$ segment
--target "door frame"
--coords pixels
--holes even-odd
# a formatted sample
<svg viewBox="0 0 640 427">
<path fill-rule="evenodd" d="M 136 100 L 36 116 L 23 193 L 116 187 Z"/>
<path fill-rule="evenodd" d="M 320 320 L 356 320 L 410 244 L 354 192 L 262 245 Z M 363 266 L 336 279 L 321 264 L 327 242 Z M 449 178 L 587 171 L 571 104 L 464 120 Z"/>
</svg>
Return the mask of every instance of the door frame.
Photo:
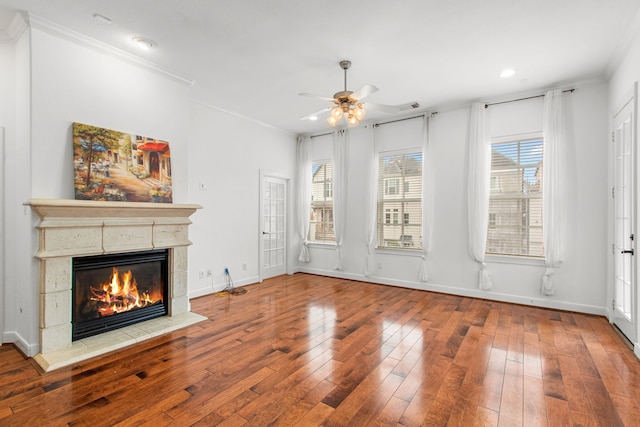
<svg viewBox="0 0 640 427">
<path fill-rule="evenodd" d="M 291 194 L 290 189 L 291 185 L 291 181 L 290 177 L 282 173 L 274 171 L 260 169 L 259 174 L 259 199 L 258 222 L 258 273 L 260 282 L 264 281 L 264 253 L 262 244 L 263 220 L 263 214 L 264 210 L 263 201 L 264 190 L 263 185 L 265 178 L 273 178 L 285 180 L 285 270 L 287 275 L 293 274 L 293 264 L 289 261 L 290 256 L 291 216 Z"/>
<path fill-rule="evenodd" d="M 637 105 L 638 83 L 634 82 L 633 86 L 627 91 L 611 117 L 611 147 L 612 152 L 611 159 L 612 183 L 611 188 L 612 192 L 611 203 L 611 228 L 612 238 L 611 273 L 609 274 L 612 284 L 610 297 L 611 309 L 609 320 L 615 327 L 616 310 L 615 306 L 616 286 L 616 262 L 615 258 L 616 220 L 616 200 L 613 192 L 616 184 L 616 146 L 614 137 L 616 132 L 616 118 L 630 103 L 632 107 L 631 124 L 632 173 L 631 180 L 632 184 L 631 201 L 632 211 L 631 224 L 632 230 L 638 239 L 638 214 L 640 207 L 640 198 L 635 193 L 640 187 L 638 170 L 640 154 L 637 144 L 637 120 L 638 116 Z M 631 262 L 632 298 L 633 305 L 632 312 L 633 336 L 626 337 L 633 346 L 635 355 L 640 357 L 640 346 L 638 342 L 639 321 L 638 317 L 640 301 L 640 292 L 638 292 L 638 268 L 640 254 L 636 253 Z"/>
</svg>

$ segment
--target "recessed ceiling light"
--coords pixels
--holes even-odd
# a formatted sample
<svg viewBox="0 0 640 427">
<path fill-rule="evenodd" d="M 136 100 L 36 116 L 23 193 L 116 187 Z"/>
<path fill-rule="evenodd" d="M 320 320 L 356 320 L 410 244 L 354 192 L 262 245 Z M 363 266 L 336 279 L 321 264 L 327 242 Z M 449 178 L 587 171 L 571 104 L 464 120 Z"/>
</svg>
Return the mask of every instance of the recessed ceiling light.
<svg viewBox="0 0 640 427">
<path fill-rule="evenodd" d="M 107 17 L 97 13 L 96 13 L 94 14 L 93 15 L 94 19 L 106 24 L 110 24 L 112 21 L 111 19 Z"/>
<path fill-rule="evenodd" d="M 503 78 L 507 78 L 512 77 L 515 73 L 516 72 L 512 69 L 505 69 L 500 73 L 500 77 Z"/>
<path fill-rule="evenodd" d="M 143 37 L 134 37 L 133 39 L 132 37 L 132 42 L 139 48 L 147 51 L 151 49 L 155 44 L 154 42 L 150 40 Z"/>
<path fill-rule="evenodd" d="M 313 121 L 319 120 L 318 119 L 318 117 L 316 116 L 311 116 L 307 119 Z"/>
</svg>

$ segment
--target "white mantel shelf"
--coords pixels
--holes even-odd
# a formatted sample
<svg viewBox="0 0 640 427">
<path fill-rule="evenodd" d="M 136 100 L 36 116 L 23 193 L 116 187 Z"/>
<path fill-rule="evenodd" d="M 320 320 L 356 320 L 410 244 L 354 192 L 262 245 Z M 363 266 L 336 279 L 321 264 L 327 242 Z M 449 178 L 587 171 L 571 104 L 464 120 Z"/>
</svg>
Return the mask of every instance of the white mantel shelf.
<svg viewBox="0 0 640 427">
<path fill-rule="evenodd" d="M 188 238 L 188 227 L 191 223 L 188 217 L 203 206 L 193 204 L 182 204 L 94 201 L 54 199 L 32 199 L 27 203 L 41 220 L 37 227 L 40 231 L 40 245 L 36 256 L 40 259 L 70 255 L 75 256 L 85 256 L 162 248 L 169 248 L 192 245 Z"/>
<path fill-rule="evenodd" d="M 54 369 L 95 356 L 204 320 L 202 316 L 190 312 L 188 297 L 188 248 L 191 244 L 188 237 L 189 216 L 202 207 L 195 204 L 181 204 L 67 200 L 59 199 L 31 199 L 26 204 L 41 218 L 38 224 L 39 248 L 35 255 L 40 261 L 40 281 L 39 285 L 40 301 L 40 353 L 33 358 L 46 371 Z M 72 274 L 71 267 L 73 257 L 132 252 L 166 248 L 169 252 L 169 297 L 168 316 L 152 320 L 114 331 L 72 342 L 71 307 Z"/>
<path fill-rule="evenodd" d="M 195 204 L 154 203 L 134 202 L 93 201 L 85 200 L 55 199 L 31 199 L 25 204 L 31 206 L 41 219 L 58 218 L 98 218 L 106 218 L 116 216 L 127 218 L 146 217 L 188 217 L 203 206 Z"/>
</svg>

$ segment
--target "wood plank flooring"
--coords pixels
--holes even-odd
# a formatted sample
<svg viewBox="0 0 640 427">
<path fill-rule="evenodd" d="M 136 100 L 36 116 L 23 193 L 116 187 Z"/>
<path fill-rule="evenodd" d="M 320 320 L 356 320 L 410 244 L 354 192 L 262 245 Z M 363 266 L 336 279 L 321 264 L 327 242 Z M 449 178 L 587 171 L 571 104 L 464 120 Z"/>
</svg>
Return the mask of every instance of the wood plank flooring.
<svg viewBox="0 0 640 427">
<path fill-rule="evenodd" d="M 0 346 L 0 426 L 68 425 L 73 426 L 269 426 L 419 426 L 640 426 L 640 363 L 605 318 L 303 274 L 275 278 L 250 287 L 247 295 L 220 298 L 212 295 L 192 300 L 192 311 L 207 316 L 209 320 L 108 355 L 43 375 L 11 345 Z"/>
</svg>

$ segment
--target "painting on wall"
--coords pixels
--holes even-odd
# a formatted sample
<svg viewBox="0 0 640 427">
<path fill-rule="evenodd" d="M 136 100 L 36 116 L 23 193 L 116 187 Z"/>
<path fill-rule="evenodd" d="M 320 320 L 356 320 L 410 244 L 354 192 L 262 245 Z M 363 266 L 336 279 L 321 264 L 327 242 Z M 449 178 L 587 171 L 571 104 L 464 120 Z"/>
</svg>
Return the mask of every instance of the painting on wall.
<svg viewBox="0 0 640 427">
<path fill-rule="evenodd" d="M 79 123 L 73 123 L 74 182 L 75 199 L 84 200 L 172 203 L 172 180 L 170 150 L 168 142 Z"/>
</svg>

